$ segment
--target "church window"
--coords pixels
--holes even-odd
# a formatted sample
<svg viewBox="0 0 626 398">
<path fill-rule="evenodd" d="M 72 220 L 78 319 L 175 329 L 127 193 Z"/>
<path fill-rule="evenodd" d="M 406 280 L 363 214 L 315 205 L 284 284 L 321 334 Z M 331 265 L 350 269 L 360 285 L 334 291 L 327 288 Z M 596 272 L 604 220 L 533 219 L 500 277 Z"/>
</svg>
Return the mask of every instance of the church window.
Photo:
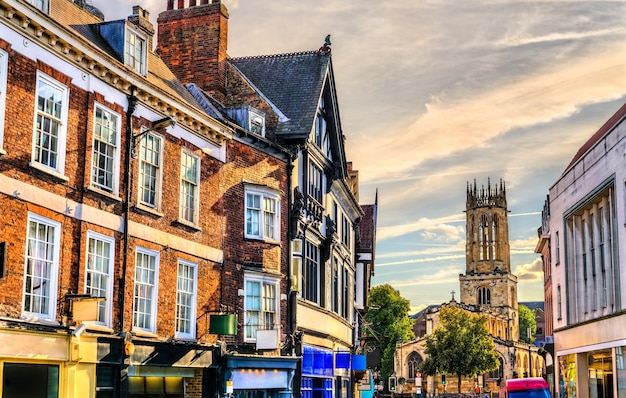
<svg viewBox="0 0 626 398">
<path fill-rule="evenodd" d="M 421 357 L 418 353 L 414 352 L 409 355 L 409 356 L 407 360 L 408 370 L 409 379 L 412 379 L 416 377 L 416 373 L 418 372 L 418 365 L 422 362 L 422 358 Z"/>
<path fill-rule="evenodd" d="M 486 215 L 482 215 L 480 219 L 479 230 L 479 260 L 486 260 L 490 257 L 488 255 L 489 247 L 489 227 L 487 217 Z"/>
<path fill-rule="evenodd" d="M 491 259 L 499 259 L 500 257 L 499 253 L 500 249 L 499 244 L 500 240 L 499 233 L 499 229 L 498 218 L 499 217 L 495 216 L 493 217 L 492 226 L 491 236 L 492 246 Z"/>
<path fill-rule="evenodd" d="M 481 305 L 489 305 L 491 304 L 491 300 L 490 289 L 489 289 L 485 287 L 482 287 L 478 289 L 478 304 Z"/>
</svg>

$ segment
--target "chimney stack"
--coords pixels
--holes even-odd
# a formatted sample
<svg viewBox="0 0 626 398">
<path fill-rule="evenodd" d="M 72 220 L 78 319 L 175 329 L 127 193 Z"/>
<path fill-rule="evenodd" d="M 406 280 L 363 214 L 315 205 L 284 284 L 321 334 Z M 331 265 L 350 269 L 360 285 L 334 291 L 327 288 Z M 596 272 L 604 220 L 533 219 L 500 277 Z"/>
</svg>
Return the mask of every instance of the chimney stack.
<svg viewBox="0 0 626 398">
<path fill-rule="evenodd" d="M 148 45 L 147 49 L 151 51 L 153 47 L 153 40 L 155 31 L 153 25 L 149 19 L 149 12 L 141 7 L 135 4 L 132 9 L 133 14 L 127 17 L 128 22 L 135 25 L 147 36 L 148 40 Z"/>
<path fill-rule="evenodd" d="M 158 35 L 157 52 L 166 64 L 183 84 L 194 83 L 220 101 L 224 101 L 225 96 L 228 22 L 228 12 L 225 6 L 218 0 L 168 0 L 167 10 L 158 15 Z"/>
</svg>

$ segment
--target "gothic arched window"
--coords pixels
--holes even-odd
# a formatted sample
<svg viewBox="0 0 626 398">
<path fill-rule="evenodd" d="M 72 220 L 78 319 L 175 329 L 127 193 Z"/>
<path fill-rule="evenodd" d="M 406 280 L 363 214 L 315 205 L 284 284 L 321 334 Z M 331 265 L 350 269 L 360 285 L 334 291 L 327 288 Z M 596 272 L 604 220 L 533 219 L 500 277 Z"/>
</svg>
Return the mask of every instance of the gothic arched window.
<svg viewBox="0 0 626 398">
<path fill-rule="evenodd" d="M 408 378 L 411 379 L 415 378 L 415 376 L 418 370 L 418 365 L 423 361 L 421 356 L 418 353 L 414 352 L 409 355 L 409 356 L 407 360 L 408 370 Z"/>
<path fill-rule="evenodd" d="M 479 288 L 478 289 L 478 304 L 481 305 L 491 305 L 490 289 L 489 289 L 485 287 L 481 287 Z"/>
<path fill-rule="evenodd" d="M 492 252 L 491 259 L 499 259 L 500 257 L 499 250 L 500 252 L 499 244 L 500 240 L 499 239 L 499 235 L 500 233 L 499 228 L 498 217 L 494 215 L 492 222 L 492 229 L 491 233 L 492 249 L 491 247 Z"/>
<path fill-rule="evenodd" d="M 486 215 L 482 215 L 480 218 L 479 231 L 479 259 L 484 260 L 489 259 L 489 248 L 490 244 L 489 239 L 489 225 L 488 220 Z"/>
</svg>

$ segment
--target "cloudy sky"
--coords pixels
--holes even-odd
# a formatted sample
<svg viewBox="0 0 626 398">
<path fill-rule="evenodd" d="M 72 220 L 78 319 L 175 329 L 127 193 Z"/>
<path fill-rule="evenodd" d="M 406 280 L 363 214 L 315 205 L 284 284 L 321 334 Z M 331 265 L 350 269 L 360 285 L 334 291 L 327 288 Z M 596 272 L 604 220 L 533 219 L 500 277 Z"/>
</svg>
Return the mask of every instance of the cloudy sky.
<svg viewBox="0 0 626 398">
<path fill-rule="evenodd" d="M 534 252 L 542 208 L 548 191 L 579 148 L 626 100 L 626 1 L 446 0 L 223 0 L 230 13 L 228 54 L 235 57 L 317 50 L 331 33 L 333 62 L 348 156 L 360 174 L 360 203 L 372 203 L 378 190 L 379 216 L 375 284 L 391 283 L 410 302 L 414 312 L 428 305 L 449 301 L 451 290 L 459 290 L 458 274 L 464 273 L 465 211 L 466 184 L 476 179 L 478 186 L 503 180 L 507 189 L 512 270 L 519 278 L 519 301 L 543 301 L 541 262 Z M 92 0 L 108 20 L 126 18 L 138 2 L 130 0 Z M 165 9 L 166 0 L 141 1 L 154 23 L 159 13 Z"/>
</svg>

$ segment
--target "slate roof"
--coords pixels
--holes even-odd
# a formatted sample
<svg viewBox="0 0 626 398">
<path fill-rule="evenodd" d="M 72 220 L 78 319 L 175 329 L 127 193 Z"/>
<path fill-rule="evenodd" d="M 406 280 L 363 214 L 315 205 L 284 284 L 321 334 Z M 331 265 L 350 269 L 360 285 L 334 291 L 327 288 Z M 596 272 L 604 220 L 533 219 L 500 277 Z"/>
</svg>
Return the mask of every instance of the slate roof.
<svg viewBox="0 0 626 398">
<path fill-rule="evenodd" d="M 359 238 L 360 236 L 359 247 L 360 251 L 366 250 L 372 252 L 374 248 L 375 229 L 376 215 L 375 216 L 376 205 L 372 204 L 373 205 L 361 205 L 364 214 L 360 223 L 359 224 Z"/>
<path fill-rule="evenodd" d="M 330 55 L 324 52 L 316 51 L 274 55 L 237 58 L 231 58 L 230 62 L 253 84 L 290 119 L 279 124 L 276 134 L 284 137 L 289 136 L 296 138 L 307 137 L 311 130 L 315 119 L 318 104 L 330 66 Z"/>
</svg>

